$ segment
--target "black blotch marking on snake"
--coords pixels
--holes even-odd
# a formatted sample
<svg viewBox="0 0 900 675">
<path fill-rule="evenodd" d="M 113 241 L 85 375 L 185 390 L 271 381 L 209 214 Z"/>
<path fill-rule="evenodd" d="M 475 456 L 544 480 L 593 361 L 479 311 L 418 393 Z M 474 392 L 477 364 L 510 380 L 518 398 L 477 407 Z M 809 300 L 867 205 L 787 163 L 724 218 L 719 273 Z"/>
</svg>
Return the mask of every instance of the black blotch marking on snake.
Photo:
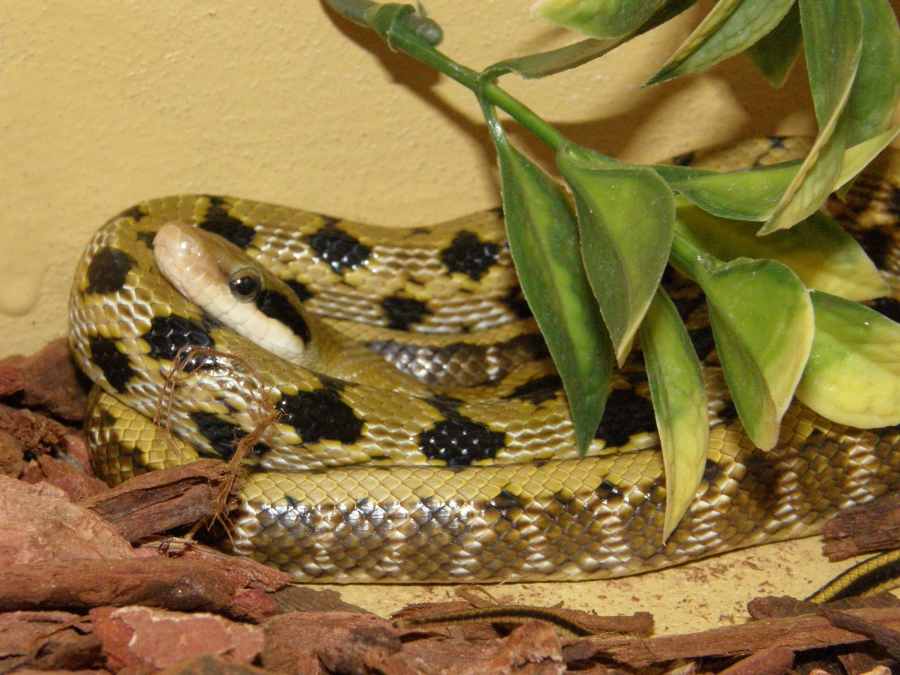
<svg viewBox="0 0 900 675">
<path fill-rule="evenodd" d="M 663 474 L 652 484 L 647 492 L 646 498 L 648 502 L 657 506 L 661 506 L 664 504 L 666 495 L 666 489 L 665 476 Z"/>
<path fill-rule="evenodd" d="M 891 185 L 891 192 L 886 210 L 893 216 L 900 216 L 900 189 Z M 866 201 L 866 206 L 871 200 L 870 196 Z M 860 184 L 860 180 L 858 179 L 854 187 Z"/>
<path fill-rule="evenodd" d="M 511 493 L 505 490 L 501 490 L 493 499 L 488 502 L 487 507 L 499 511 L 501 515 L 504 519 L 511 520 L 514 515 L 512 511 L 518 511 L 523 509 L 522 505 L 517 497 Z"/>
<path fill-rule="evenodd" d="M 128 356 L 117 348 L 115 340 L 99 336 L 89 338 L 89 344 L 92 360 L 101 370 L 106 380 L 119 392 L 124 392 L 128 381 L 137 373 L 130 364 Z"/>
<path fill-rule="evenodd" d="M 214 413 L 194 412 L 189 415 L 190 419 L 195 423 L 199 431 L 209 442 L 214 451 L 225 460 L 230 460 L 236 450 L 238 442 L 248 434 L 241 427 L 229 421 L 223 419 Z M 258 444 L 251 450 L 254 455 L 264 454 L 267 449 L 266 445 Z"/>
<path fill-rule="evenodd" d="M 285 494 L 273 502 L 267 511 L 272 512 L 284 512 L 280 507 L 286 506 L 291 515 L 295 517 L 295 523 L 292 528 L 292 532 L 300 534 L 297 529 L 301 524 L 306 528 L 308 525 L 308 518 L 314 510 L 309 507 L 309 505 L 291 496 Z M 276 516 L 273 520 L 278 520 Z"/>
<path fill-rule="evenodd" d="M 594 493 L 599 500 L 604 503 L 608 503 L 612 500 L 621 499 L 622 495 L 614 484 L 604 479 L 594 490 Z"/>
<path fill-rule="evenodd" d="M 564 506 L 574 503 L 576 499 L 575 495 L 570 489 L 563 488 L 553 493 L 553 499 L 555 502 Z"/>
<path fill-rule="evenodd" d="M 197 224 L 202 229 L 208 232 L 216 234 L 224 238 L 242 250 L 246 249 L 255 237 L 256 231 L 241 220 L 228 214 L 230 205 L 220 197 L 209 196 L 209 207 L 202 221 Z"/>
<path fill-rule="evenodd" d="M 882 230 L 877 228 L 862 230 L 851 230 L 851 234 L 859 243 L 867 254 L 878 268 L 885 269 L 888 256 L 894 245 L 894 240 L 889 234 Z"/>
<path fill-rule="evenodd" d="M 112 429 L 116 424 L 118 420 L 107 410 L 105 409 L 100 412 L 100 427 L 106 429 Z"/>
<path fill-rule="evenodd" d="M 778 460 L 773 458 L 770 453 L 752 452 L 742 459 L 747 473 L 740 482 L 741 490 L 750 494 L 750 499 L 754 506 L 765 513 L 773 513 L 777 509 L 785 480 L 793 482 L 793 474 L 791 469 L 784 466 L 779 466 Z"/>
<path fill-rule="evenodd" d="M 826 212 L 834 218 L 848 226 L 852 234 L 866 228 L 859 225 L 859 215 L 871 207 L 873 201 L 882 202 L 886 211 L 895 217 L 900 215 L 900 203 L 897 198 L 900 194 L 897 189 L 885 184 L 880 180 L 861 174 L 855 181 L 842 201 L 833 194 L 826 203 Z M 892 192 L 887 199 L 883 199 L 883 193 L 888 189 Z"/>
<path fill-rule="evenodd" d="M 155 239 L 156 233 L 155 231 L 137 231 L 136 236 L 137 240 L 143 243 L 148 249 L 153 250 L 153 243 Z"/>
<path fill-rule="evenodd" d="M 594 438 L 605 440 L 608 447 L 624 446 L 632 435 L 644 432 L 656 432 L 656 423 L 652 403 L 635 393 L 630 389 L 617 389 L 612 391 L 607 401 L 604 414 Z"/>
<path fill-rule="evenodd" d="M 136 222 L 138 222 L 145 217 L 148 213 L 145 206 L 139 204 L 131 207 L 121 212 L 115 219 L 126 218 L 132 218 Z"/>
<path fill-rule="evenodd" d="M 689 337 L 696 353 L 701 362 L 706 359 L 715 347 L 715 342 L 711 326 L 706 325 L 688 331 Z"/>
<path fill-rule="evenodd" d="M 661 285 L 670 285 L 674 280 L 678 278 L 679 274 L 671 265 L 667 263 L 664 269 L 663 275 L 660 282 Z M 676 306 L 677 309 L 677 303 Z"/>
<path fill-rule="evenodd" d="M 513 313 L 516 317 L 522 319 L 531 318 L 533 314 L 524 296 L 520 287 L 516 286 L 509 291 L 502 301 Z"/>
<path fill-rule="evenodd" d="M 771 136 L 766 138 L 769 142 L 769 150 L 778 149 L 784 149 L 785 147 L 784 141 L 786 137 L 776 136 Z"/>
<path fill-rule="evenodd" d="M 728 424 L 739 418 L 739 416 L 734 403 L 731 399 L 722 401 L 722 407 L 715 414 L 726 424 Z"/>
<path fill-rule="evenodd" d="M 338 274 L 355 269 L 364 263 L 371 253 L 371 248 L 364 245 L 353 236 L 334 227 L 332 221 L 328 221 L 326 225 L 314 234 L 305 237 L 306 241 L 321 260 L 330 265 L 333 271 Z"/>
<path fill-rule="evenodd" d="M 676 270 L 667 264 L 661 285 L 674 290 L 678 294 L 671 298 L 683 323 L 688 323 L 696 311 L 705 305 L 705 295 L 698 289 L 694 287 L 692 292 L 687 295 L 680 292 L 686 288 L 686 281 Z"/>
<path fill-rule="evenodd" d="M 382 299 L 381 306 L 387 320 L 387 327 L 398 330 L 408 330 L 410 326 L 421 322 L 425 316 L 429 315 L 430 311 L 424 302 L 411 298 L 390 296 Z"/>
<path fill-rule="evenodd" d="M 893 298 L 886 297 L 884 298 L 877 298 L 870 303 L 871 308 L 892 321 L 900 323 L 900 302 L 899 302 Z"/>
<path fill-rule="evenodd" d="M 323 386 L 325 388 L 338 393 L 343 392 L 348 387 L 356 386 L 355 383 L 325 375 L 321 373 L 317 373 L 317 377 Z"/>
<path fill-rule="evenodd" d="M 87 270 L 88 285 L 84 293 L 99 293 L 103 294 L 117 291 L 123 288 L 128 273 L 136 263 L 133 257 L 118 249 L 111 247 L 105 247 L 97 252 L 92 258 Z"/>
<path fill-rule="evenodd" d="M 460 399 L 440 394 L 431 397 L 429 401 L 433 407 L 435 407 L 442 416 L 447 417 L 452 417 L 456 418 L 460 416 L 458 409 L 460 406 L 464 405 L 464 401 Z"/>
<path fill-rule="evenodd" d="M 294 293 L 301 303 L 306 301 L 313 297 L 313 294 L 306 285 L 295 280 L 285 279 L 284 282 Z"/>
<path fill-rule="evenodd" d="M 717 464 L 708 459 L 705 461 L 705 465 L 702 480 L 706 482 L 709 485 L 711 485 L 716 476 L 719 474 L 719 469 Z"/>
<path fill-rule="evenodd" d="M 282 394 L 282 398 L 274 406 L 284 414 L 281 423 L 293 426 L 305 445 L 327 440 L 334 440 L 347 445 L 358 441 L 362 434 L 364 422 L 355 415 L 353 410 L 348 404 L 341 400 L 339 392 L 328 387 L 310 392 L 301 391 L 294 395 Z"/>
<path fill-rule="evenodd" d="M 285 294 L 273 289 L 265 289 L 258 294 L 254 302 L 263 314 L 280 322 L 286 326 L 306 344 L 310 343 L 312 336 L 307 322 L 298 309 Z"/>
<path fill-rule="evenodd" d="M 695 152 L 691 151 L 677 156 L 672 159 L 672 163 L 677 166 L 687 166 L 691 165 L 693 161 L 695 156 Z"/>
<path fill-rule="evenodd" d="M 549 350 L 543 337 L 540 333 L 529 333 L 512 338 L 508 343 L 511 352 L 520 351 L 528 355 L 528 358 L 533 361 L 550 359 L 551 357 Z"/>
<path fill-rule="evenodd" d="M 512 392 L 507 398 L 516 398 L 529 401 L 536 406 L 546 401 L 554 399 L 563 385 L 561 378 L 558 374 L 551 374 L 532 380 L 517 387 Z"/>
<path fill-rule="evenodd" d="M 476 234 L 466 231 L 461 231 L 455 237 L 450 246 L 441 252 L 441 261 L 450 273 L 460 272 L 465 274 L 475 281 L 480 280 L 489 269 L 497 263 L 500 247 L 497 243 L 481 241 Z"/>
<path fill-rule="evenodd" d="M 492 431 L 484 424 L 471 419 L 461 414 L 458 409 L 462 402 L 451 397 L 435 396 L 429 401 L 445 419 L 434 423 L 432 427 L 421 432 L 418 437 L 418 446 L 422 453 L 430 459 L 443 461 L 449 466 L 467 466 L 478 460 L 493 458 L 505 445 L 505 432 Z"/>
<path fill-rule="evenodd" d="M 199 322 L 181 317 L 173 314 L 166 317 L 154 317 L 151 321 L 151 327 L 142 337 L 149 345 L 151 349 L 150 354 L 155 358 L 173 361 L 181 348 L 190 346 L 210 349 L 214 348 L 215 344 L 205 325 Z M 207 359 L 202 354 L 189 359 L 185 367 L 186 372 L 190 372 L 205 364 Z"/>
</svg>

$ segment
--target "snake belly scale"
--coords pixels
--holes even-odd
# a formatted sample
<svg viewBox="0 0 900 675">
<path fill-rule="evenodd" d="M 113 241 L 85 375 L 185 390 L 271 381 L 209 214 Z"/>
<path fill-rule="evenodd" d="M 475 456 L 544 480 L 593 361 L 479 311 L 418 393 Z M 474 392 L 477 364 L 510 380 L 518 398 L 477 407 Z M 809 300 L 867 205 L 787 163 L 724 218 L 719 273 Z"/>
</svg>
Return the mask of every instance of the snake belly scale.
<svg viewBox="0 0 900 675">
<path fill-rule="evenodd" d="M 711 441 L 704 481 L 685 518 L 667 541 L 661 540 L 666 483 L 640 353 L 617 375 L 604 418 L 587 457 L 576 452 L 564 392 L 518 287 L 499 212 L 490 211 L 429 228 L 390 230 L 247 200 L 191 195 L 142 202 L 109 221 L 91 240 L 77 267 L 70 303 L 71 345 L 80 366 L 96 384 L 86 426 L 96 470 L 109 483 L 204 455 L 229 458 L 238 439 L 254 431 L 261 407 L 271 406 L 280 414 L 243 461 L 249 473 L 227 547 L 288 571 L 301 582 L 473 582 L 598 579 L 646 571 L 745 546 L 815 534 L 830 514 L 896 489 L 900 478 L 899 429 L 858 430 L 832 423 L 795 401 L 784 418 L 779 445 L 767 454 L 754 449 L 737 419 L 712 350 L 701 297 L 683 280 L 669 279 L 669 288 L 703 357 L 710 401 Z M 265 291 L 253 300 L 263 313 L 289 327 L 305 346 L 296 362 L 275 356 L 180 294 L 158 271 L 153 252 L 157 232 L 168 222 L 185 223 L 222 241 L 263 275 Z M 835 214 L 873 251 L 893 286 L 897 265 L 884 242 L 893 241 L 896 159 L 887 158 L 864 177 Z M 721 153 L 688 158 L 705 167 L 730 169 L 792 158 L 807 146 L 768 138 Z M 151 422 L 181 347 L 203 348 L 188 362 L 167 412 L 169 433 Z M 900 305 L 887 298 L 880 308 L 894 313 Z"/>
</svg>

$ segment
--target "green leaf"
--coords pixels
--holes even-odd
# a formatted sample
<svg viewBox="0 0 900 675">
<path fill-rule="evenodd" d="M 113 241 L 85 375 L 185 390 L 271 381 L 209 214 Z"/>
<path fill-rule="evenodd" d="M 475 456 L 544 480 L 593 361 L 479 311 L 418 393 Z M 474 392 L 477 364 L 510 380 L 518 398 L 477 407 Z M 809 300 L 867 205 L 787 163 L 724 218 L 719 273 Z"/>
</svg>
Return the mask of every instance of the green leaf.
<svg viewBox="0 0 900 675">
<path fill-rule="evenodd" d="M 771 216 L 759 230 L 759 235 L 763 236 L 778 230 L 790 228 L 820 208 L 837 184 L 841 168 L 841 158 L 845 150 L 849 131 L 849 115 L 840 114 L 837 126 L 821 144 L 823 137 L 821 131 L 812 149 L 773 211 Z"/>
<path fill-rule="evenodd" d="M 707 295 L 711 326 L 728 386 L 739 415 L 752 441 L 765 451 L 777 444 L 781 420 L 788 407 L 809 355 L 814 330 L 813 313 L 807 291 L 798 277 L 785 266 L 774 261 L 738 259 L 726 265 L 701 285 Z"/>
<path fill-rule="evenodd" d="M 582 453 L 587 450 L 602 417 L 613 367 L 613 350 L 582 264 L 577 224 L 568 199 L 560 187 L 541 169 L 511 146 L 492 109 L 485 105 L 483 109 L 498 153 L 505 218 L 512 256 L 520 275 L 522 289 L 546 341 L 567 393 L 578 447 Z"/>
<path fill-rule="evenodd" d="M 675 212 L 674 197 L 664 180 L 650 168 L 611 162 L 603 155 L 569 144 L 557 154 L 557 165 L 575 197 L 584 266 L 614 346 L 618 362 L 622 364 L 663 274 L 672 242 Z"/>
<path fill-rule="evenodd" d="M 668 538 L 689 507 L 702 479 L 708 452 L 709 426 L 707 395 L 700 364 L 689 337 L 675 307 L 661 287 L 656 292 L 640 329 L 640 337 L 663 456 L 666 481 L 666 506 L 664 524 L 664 539 Z"/>
<path fill-rule="evenodd" d="M 881 133 L 887 128 L 900 96 L 900 33 L 898 29 L 897 18 L 889 2 L 885 0 L 859 0 L 862 17 L 862 49 L 855 80 L 847 105 L 851 119 L 848 144 L 855 145 Z"/>
<path fill-rule="evenodd" d="M 780 88 L 786 80 L 802 46 L 802 33 L 800 23 L 799 7 L 795 2 L 779 24 L 770 32 L 754 44 L 747 48 L 744 52 L 756 68 L 773 86 Z"/>
<path fill-rule="evenodd" d="M 855 301 L 869 300 L 887 295 L 890 289 L 860 245 L 837 223 L 823 213 L 816 213 L 789 230 L 781 230 L 765 237 L 756 236 L 756 224 L 717 217 L 695 206 L 678 208 L 675 225 L 679 234 L 698 248 L 707 251 L 720 260 L 729 261 L 742 257 L 777 260 L 791 268 L 808 288 L 823 291 Z"/>
<path fill-rule="evenodd" d="M 526 79 L 538 79 L 577 67 L 602 56 L 635 37 L 669 20 L 695 4 L 698 0 L 668 0 L 636 31 L 617 39 L 589 39 L 560 48 L 497 62 L 484 70 L 480 78 L 482 82 L 492 81 L 503 75 L 512 72 Z"/>
<path fill-rule="evenodd" d="M 760 448 L 768 451 L 777 443 L 781 420 L 789 404 L 808 357 L 813 337 L 814 323 L 811 301 L 803 283 L 788 267 L 776 261 L 741 258 L 725 263 L 696 247 L 676 232 L 671 261 L 681 271 L 697 281 L 706 295 L 712 330 L 727 384 L 740 418 L 751 440 Z"/>
<path fill-rule="evenodd" d="M 658 72 L 646 84 L 655 84 L 709 67 L 745 50 L 775 28 L 786 14 L 795 0 L 720 0 L 685 42 Z"/>
<path fill-rule="evenodd" d="M 695 4 L 698 0 L 666 0 L 657 10 L 634 34 L 634 36 L 640 35 L 661 25 L 676 17 Z"/>
<path fill-rule="evenodd" d="M 652 165 L 652 167 L 672 188 L 677 182 L 692 180 L 704 176 L 719 175 L 719 172 L 713 170 L 679 165 Z"/>
<path fill-rule="evenodd" d="M 845 151 L 840 172 L 836 181 L 836 186 L 844 186 L 871 163 L 891 142 L 900 132 L 900 124 L 850 148 Z"/>
<path fill-rule="evenodd" d="M 774 210 L 787 188 L 795 177 L 802 161 L 796 160 L 742 171 L 704 175 L 669 183 L 671 187 L 702 208 L 720 217 L 744 220 L 758 221 L 765 220 Z"/>
<path fill-rule="evenodd" d="M 900 325 L 866 307 L 825 293 L 813 292 L 811 296 L 815 312 L 815 336 L 809 360 L 796 394 L 802 402 L 823 416 L 835 422 L 861 428 L 874 428 L 900 424 Z"/>
<path fill-rule="evenodd" d="M 596 38 L 619 38 L 633 32 L 649 19 L 656 10 L 663 4 L 663 0 L 540 0 L 531 8 L 534 14 L 568 29 Z"/>
<path fill-rule="evenodd" d="M 802 161 L 795 160 L 777 164 L 728 173 L 704 172 L 686 167 L 655 167 L 672 188 L 705 210 L 720 217 L 740 220 L 761 221 L 770 217 L 782 196 L 796 176 Z M 853 178 L 863 169 L 890 143 L 900 130 L 899 126 L 844 151 L 835 185 L 842 185 Z"/>
<path fill-rule="evenodd" d="M 492 81 L 503 75 L 512 72 L 526 79 L 538 79 L 577 67 L 602 56 L 624 43 L 628 38 L 605 40 L 589 39 L 557 49 L 504 60 L 493 64 L 484 70 L 481 76 L 482 81 Z"/>
<path fill-rule="evenodd" d="M 822 135 L 822 128 L 830 124 L 834 127 L 836 118 L 846 103 L 857 71 L 862 41 L 862 15 L 858 0 L 799 0 L 805 52 L 816 116 Z"/>
<path fill-rule="evenodd" d="M 857 0 L 799 0 L 807 66 L 819 129 L 819 133 L 809 154 L 768 221 L 760 230 L 760 234 L 767 234 L 776 230 L 789 228 L 819 208 L 835 186 L 850 130 L 850 115 L 844 112 L 858 67 L 862 41 L 862 14 Z"/>
</svg>

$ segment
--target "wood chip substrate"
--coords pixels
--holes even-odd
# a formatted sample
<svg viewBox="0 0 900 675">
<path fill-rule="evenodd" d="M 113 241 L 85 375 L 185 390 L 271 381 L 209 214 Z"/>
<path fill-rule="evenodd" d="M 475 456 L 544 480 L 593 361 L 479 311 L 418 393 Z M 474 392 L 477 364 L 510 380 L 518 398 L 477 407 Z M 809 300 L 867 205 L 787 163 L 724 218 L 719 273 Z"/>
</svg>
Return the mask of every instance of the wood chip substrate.
<svg viewBox="0 0 900 675">
<path fill-rule="evenodd" d="M 226 520 L 240 485 L 240 470 L 214 459 L 145 475 L 112 490 L 93 476 L 81 428 L 87 386 L 72 364 L 65 341 L 59 340 L 33 356 L 0 360 L 0 674 L 46 672 L 201 675 L 254 673 L 370 675 L 540 675 L 554 673 L 669 675 L 887 675 L 900 672 L 900 602 L 891 594 L 822 606 L 783 597 L 757 598 L 748 604 L 749 622 L 688 634 L 654 636 L 653 616 L 645 611 L 608 617 L 560 606 L 542 607 L 502 603 L 484 588 L 458 586 L 455 601 L 413 604 L 386 618 L 345 602 L 336 591 L 291 585 L 289 576 L 246 559 L 227 556 L 198 542 L 207 526 Z M 886 499 L 870 508 L 850 510 L 828 525 L 826 552 L 836 558 L 893 547 L 900 532 L 900 499 Z"/>
</svg>

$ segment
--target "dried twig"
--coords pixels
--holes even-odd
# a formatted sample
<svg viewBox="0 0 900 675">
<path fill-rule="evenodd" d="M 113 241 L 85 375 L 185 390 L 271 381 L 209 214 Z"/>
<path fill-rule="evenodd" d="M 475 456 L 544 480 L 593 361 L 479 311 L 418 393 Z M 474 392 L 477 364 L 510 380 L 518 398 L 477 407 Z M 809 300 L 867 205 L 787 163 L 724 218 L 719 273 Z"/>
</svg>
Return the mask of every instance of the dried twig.
<svg viewBox="0 0 900 675">
<path fill-rule="evenodd" d="M 171 411 L 178 386 L 197 368 L 203 367 L 209 375 L 212 367 L 222 369 L 217 377 L 234 380 L 242 384 L 242 390 L 250 393 L 250 399 L 247 403 L 247 410 L 254 424 L 253 430 L 236 441 L 235 450 L 227 464 L 227 471 L 220 482 L 214 498 L 212 513 L 198 520 L 185 538 L 191 539 L 203 525 L 218 520 L 225 525 L 229 496 L 235 492 L 235 481 L 241 474 L 240 465 L 247 452 L 260 441 L 281 415 L 268 398 L 268 388 L 264 385 L 263 380 L 247 359 L 238 354 L 229 354 L 216 350 L 188 345 L 179 349 L 173 361 L 173 366 L 160 393 L 153 422 L 163 429 L 170 448 L 177 454 L 178 450 L 171 440 Z"/>
<path fill-rule="evenodd" d="M 684 658 L 741 656 L 772 647 L 781 647 L 797 651 L 866 641 L 867 637 L 834 626 L 824 617 L 818 614 L 780 619 L 769 619 L 738 626 L 730 626 L 687 635 L 663 636 L 647 639 L 624 637 L 602 638 L 580 638 L 598 647 L 600 653 L 618 662 L 637 667 Z M 847 611 L 849 615 L 862 618 L 891 630 L 900 630 L 900 609 L 868 609 Z"/>
</svg>

